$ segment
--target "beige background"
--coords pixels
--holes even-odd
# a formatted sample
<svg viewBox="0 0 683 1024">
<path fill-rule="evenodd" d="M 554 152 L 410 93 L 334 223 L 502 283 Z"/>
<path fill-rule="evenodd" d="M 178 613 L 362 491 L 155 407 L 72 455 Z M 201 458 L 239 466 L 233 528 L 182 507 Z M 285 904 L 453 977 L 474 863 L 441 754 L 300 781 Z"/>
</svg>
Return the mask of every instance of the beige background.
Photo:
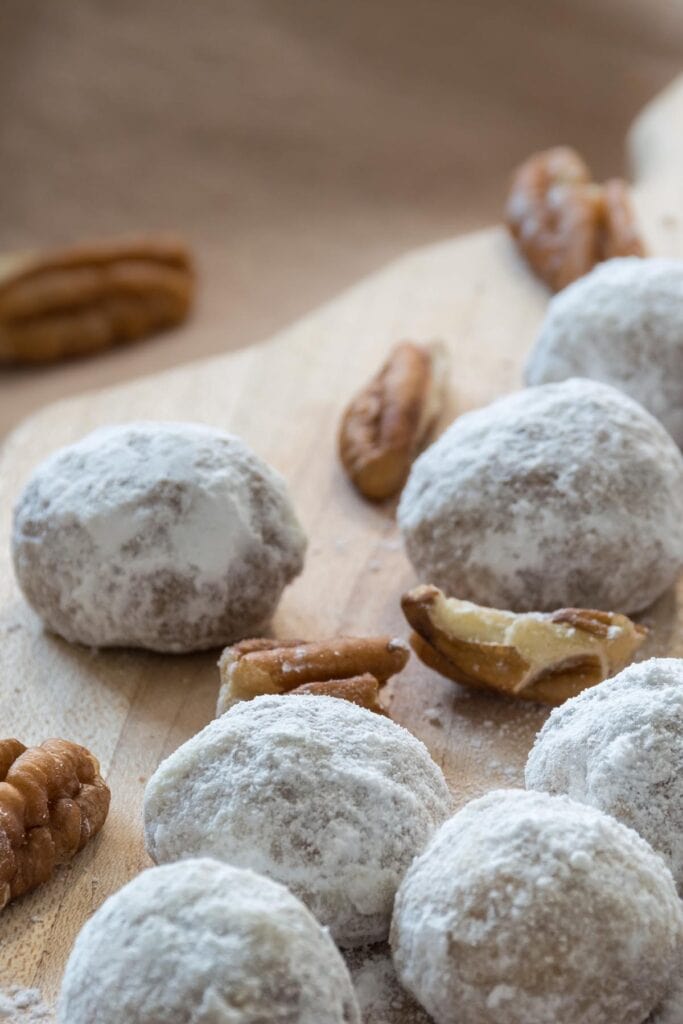
<svg viewBox="0 0 683 1024">
<path fill-rule="evenodd" d="M 448 237 L 497 218 L 511 167 L 534 148 L 566 140 L 580 147 L 601 176 L 620 171 L 625 128 L 639 108 L 682 68 L 683 0 L 346 0 L 64 0 L 0 0 L 0 248 L 9 249 L 145 228 L 175 228 L 194 244 L 203 285 L 194 323 L 183 331 L 95 359 L 44 370 L 0 370 L 0 435 L 27 412 L 54 398 L 259 340 L 407 248 Z"/>
</svg>

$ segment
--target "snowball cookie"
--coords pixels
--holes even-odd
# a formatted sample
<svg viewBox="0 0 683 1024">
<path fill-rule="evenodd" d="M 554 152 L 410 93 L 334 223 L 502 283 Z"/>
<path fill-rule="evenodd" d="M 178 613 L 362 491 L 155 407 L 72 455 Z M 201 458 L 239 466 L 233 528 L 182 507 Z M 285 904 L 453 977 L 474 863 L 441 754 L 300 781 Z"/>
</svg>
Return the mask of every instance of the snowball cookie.
<svg viewBox="0 0 683 1024">
<path fill-rule="evenodd" d="M 677 957 L 683 916 L 672 877 L 662 861 L 636 833 L 600 811 L 566 798 L 516 790 L 495 791 L 469 804 L 440 828 L 423 854 L 410 866 L 397 895 L 390 939 L 399 978 L 440 1024 L 641 1024 L 666 992 Z"/>
<path fill-rule="evenodd" d="M 398 517 L 409 557 L 421 579 L 461 599 L 520 612 L 575 606 L 631 613 L 646 607 L 675 581 L 683 561 L 683 457 L 663 427 L 640 406 L 616 390 L 591 381 L 576 379 L 518 392 L 461 417 L 415 462 L 399 504 Z"/>
<path fill-rule="evenodd" d="M 636 830 L 666 859 L 679 888 L 683 893 L 683 659 L 655 658 L 629 666 L 612 679 L 586 691 L 554 710 L 539 733 L 527 761 L 525 777 L 527 788 L 554 793 L 565 793 L 575 799 L 602 809 Z"/>
<path fill-rule="evenodd" d="M 282 886 L 260 876 L 208 859 L 198 859 L 147 870 L 108 899 L 84 926 L 75 943 L 65 971 L 59 1005 L 59 1021 L 66 1024 L 262 1024 L 360 1024 L 361 1018 L 348 971 L 330 937 L 302 904 Z"/>
<path fill-rule="evenodd" d="M 238 438 L 198 424 L 144 422 L 100 428 L 72 446 L 57 451 L 36 469 L 15 507 L 13 553 L 16 576 L 27 599 L 51 630 L 68 640 L 95 646 L 133 646 L 168 652 L 185 652 L 231 643 L 262 628 L 270 619 L 285 585 L 302 570 L 305 539 L 288 498 L 283 480 Z"/>
<path fill-rule="evenodd" d="M 154 861 L 165 862 L 195 855 L 211 855 L 238 866 L 248 866 L 287 885 L 304 901 L 340 945 L 353 946 L 377 942 L 387 937 L 394 894 L 406 869 L 450 811 L 450 797 L 443 775 L 421 742 L 389 719 L 331 696 L 265 696 L 237 704 L 162 762 L 146 788 L 144 811 L 147 848 Z"/>
<path fill-rule="evenodd" d="M 644 259 L 632 257 L 607 261 L 559 293 L 551 302 L 525 369 L 525 381 L 532 385 L 560 381 L 575 376 L 587 377 L 610 384 L 633 397 L 661 421 L 678 444 L 683 446 L 683 261 L 670 259 Z"/>
</svg>

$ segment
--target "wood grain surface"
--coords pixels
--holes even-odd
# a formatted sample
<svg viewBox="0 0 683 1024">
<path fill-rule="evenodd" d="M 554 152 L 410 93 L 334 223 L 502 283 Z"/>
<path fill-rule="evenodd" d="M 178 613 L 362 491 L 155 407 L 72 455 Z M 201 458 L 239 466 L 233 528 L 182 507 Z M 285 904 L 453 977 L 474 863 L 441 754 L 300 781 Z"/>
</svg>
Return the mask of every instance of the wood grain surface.
<svg viewBox="0 0 683 1024">
<path fill-rule="evenodd" d="M 285 475 L 310 541 L 305 572 L 286 592 L 273 624 L 278 635 L 316 638 L 342 631 L 408 633 L 397 604 L 401 592 L 416 581 L 397 537 L 393 505 L 374 507 L 363 502 L 346 482 L 336 459 L 335 436 L 340 410 L 399 338 L 444 338 L 451 353 L 450 404 L 442 422 L 520 386 L 520 367 L 547 303 L 548 293 L 528 273 L 502 229 L 496 228 L 413 252 L 263 345 L 53 405 L 23 424 L 7 441 L 0 465 L 0 711 L 3 735 L 15 735 L 29 744 L 57 734 L 85 744 L 99 756 L 113 793 L 111 814 L 101 834 L 74 863 L 37 892 L 6 908 L 0 923 L 0 985 L 39 986 L 49 1001 L 56 996 L 64 963 L 78 929 L 104 898 L 146 865 L 140 810 L 145 783 L 161 759 L 211 719 L 218 689 L 217 654 L 171 657 L 122 650 L 98 651 L 68 644 L 44 632 L 18 591 L 9 560 L 11 506 L 35 464 L 54 449 L 105 423 L 149 418 L 199 420 L 236 432 Z M 413 659 L 387 691 L 392 715 L 426 742 L 460 803 L 490 788 L 520 784 L 527 749 L 546 712 L 468 693 L 422 667 Z M 652 253 L 682 255 L 683 155 L 677 127 L 683 114 L 683 79 L 647 110 L 632 136 L 638 208 Z M 683 653 L 676 595 L 669 592 L 644 618 L 656 627 L 644 653 Z"/>
</svg>

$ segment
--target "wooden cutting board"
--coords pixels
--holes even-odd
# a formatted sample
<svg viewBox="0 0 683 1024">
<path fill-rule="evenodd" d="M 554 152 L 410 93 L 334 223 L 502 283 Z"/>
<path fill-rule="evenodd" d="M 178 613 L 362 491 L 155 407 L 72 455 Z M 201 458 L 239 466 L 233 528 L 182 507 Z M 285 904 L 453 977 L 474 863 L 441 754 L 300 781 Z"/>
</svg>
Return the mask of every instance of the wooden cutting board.
<svg viewBox="0 0 683 1024">
<path fill-rule="evenodd" d="M 137 419 L 188 419 L 209 423 L 238 434 L 285 475 L 310 541 L 304 574 L 287 590 L 273 625 L 278 635 L 316 638 L 335 633 L 409 633 L 399 610 L 399 595 L 416 581 L 399 543 L 392 506 L 372 507 L 348 486 L 336 460 L 335 437 L 339 414 L 349 398 L 376 369 L 397 339 L 444 337 L 451 352 L 450 404 L 441 427 L 455 416 L 520 386 L 520 368 L 544 311 L 549 295 L 528 273 L 503 230 L 496 228 L 413 252 L 263 345 L 50 406 L 26 422 L 7 440 L 0 464 L 0 734 L 32 743 L 57 734 L 83 743 L 98 755 L 114 795 L 110 816 L 101 836 L 46 886 L 3 911 L 0 924 L 0 985 L 40 986 L 46 1000 L 54 1000 L 66 958 L 79 928 L 101 901 L 149 863 L 142 843 L 141 804 L 146 781 L 161 759 L 211 719 L 217 693 L 216 653 L 174 657 L 119 650 L 97 651 L 70 645 L 46 633 L 24 603 L 13 578 L 9 555 L 11 507 L 34 465 L 50 452 L 101 424 Z M 387 688 L 392 716 L 422 738 L 444 770 L 459 803 L 495 786 L 520 785 L 526 752 L 546 712 L 468 693 L 427 670 L 413 658 L 404 673 Z M 679 129 L 683 114 L 683 78 L 642 114 L 631 136 L 638 210 L 652 254 L 683 255 L 683 143 Z M 645 618 L 656 627 L 645 653 L 683 653 L 683 630 L 678 629 L 676 594 L 667 594 Z M 200 312 L 192 329 L 202 331 Z"/>
</svg>

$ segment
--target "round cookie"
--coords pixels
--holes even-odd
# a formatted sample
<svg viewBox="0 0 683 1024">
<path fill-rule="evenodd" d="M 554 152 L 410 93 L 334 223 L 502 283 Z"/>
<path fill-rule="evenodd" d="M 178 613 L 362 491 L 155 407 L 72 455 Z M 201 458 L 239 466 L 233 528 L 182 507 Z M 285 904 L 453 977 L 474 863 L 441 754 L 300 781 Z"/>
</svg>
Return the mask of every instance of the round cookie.
<svg viewBox="0 0 683 1024">
<path fill-rule="evenodd" d="M 302 569 L 306 541 L 287 494 L 283 480 L 238 438 L 199 424 L 142 422 L 101 428 L 49 457 L 34 471 L 15 508 L 12 549 L 16 575 L 25 597 L 51 630 L 66 639 L 93 646 L 132 646 L 167 652 L 186 652 L 231 643 L 263 628 L 274 612 L 283 589 Z"/>
<path fill-rule="evenodd" d="M 338 945 L 355 946 L 379 941 L 387 937 L 394 895 L 405 870 L 450 811 L 450 797 L 443 775 L 419 740 L 387 718 L 340 699 L 320 696 L 273 696 L 238 703 L 178 749 L 159 766 L 147 785 L 144 808 L 146 844 L 151 857 L 159 863 L 197 855 L 215 856 L 237 866 L 248 866 L 287 885 L 331 932 Z"/>
<path fill-rule="evenodd" d="M 683 457 L 665 429 L 638 404 L 609 386 L 586 380 L 577 379 L 527 389 L 503 398 L 482 409 L 463 415 L 415 462 L 399 504 L 398 517 L 408 555 L 422 581 L 436 585 L 449 594 L 484 605 L 520 611 L 551 610 L 571 605 L 630 613 L 646 607 L 674 582 L 683 563 Z"/>
<path fill-rule="evenodd" d="M 679 446 L 683 446 L 683 261 L 660 258 L 632 258 L 610 260 L 569 286 L 552 299 L 525 368 L 525 383 L 532 385 L 561 381 L 574 376 L 586 377 L 612 385 L 634 398 L 662 422 Z"/>
<path fill-rule="evenodd" d="M 360 1024 L 361 1018 L 348 971 L 330 937 L 307 910 L 287 889 L 262 877 L 207 859 L 199 859 L 147 870 L 107 900 L 82 929 L 73 948 L 63 978 L 59 1007 L 60 1024 L 207 1024 L 263 1024 L 266 1020 L 286 1024 Z"/>
<path fill-rule="evenodd" d="M 663 862 L 637 834 L 601 812 L 564 797 L 512 790 L 492 792 L 468 805 L 440 828 L 423 854 L 410 867 L 397 894 L 391 937 L 394 959 L 400 979 L 439 1024 L 624 1024 L 641 1024 L 665 994 L 677 957 L 683 917 L 673 881 Z"/>
<path fill-rule="evenodd" d="M 526 764 L 525 781 L 528 789 L 564 794 L 611 814 L 641 834 L 667 861 L 679 889 L 683 893 L 683 659 L 661 658 L 633 664 L 613 678 L 587 690 L 553 711 L 538 735 Z"/>
</svg>

